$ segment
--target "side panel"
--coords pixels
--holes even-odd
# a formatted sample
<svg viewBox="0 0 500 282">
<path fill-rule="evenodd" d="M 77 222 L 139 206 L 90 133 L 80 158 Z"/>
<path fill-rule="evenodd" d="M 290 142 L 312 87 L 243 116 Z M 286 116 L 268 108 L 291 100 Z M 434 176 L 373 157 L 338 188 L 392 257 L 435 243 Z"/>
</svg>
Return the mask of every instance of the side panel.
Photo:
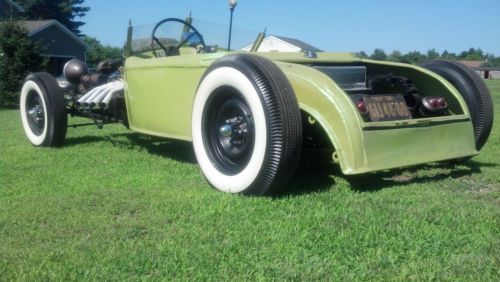
<svg viewBox="0 0 500 282">
<path fill-rule="evenodd" d="M 146 134 L 191 141 L 191 121 L 192 107 L 197 86 L 208 65 L 216 58 L 222 55 L 212 54 L 207 56 L 193 55 L 152 59 L 130 58 L 126 60 L 125 71 L 127 84 L 126 93 L 127 110 L 131 129 Z"/>
</svg>

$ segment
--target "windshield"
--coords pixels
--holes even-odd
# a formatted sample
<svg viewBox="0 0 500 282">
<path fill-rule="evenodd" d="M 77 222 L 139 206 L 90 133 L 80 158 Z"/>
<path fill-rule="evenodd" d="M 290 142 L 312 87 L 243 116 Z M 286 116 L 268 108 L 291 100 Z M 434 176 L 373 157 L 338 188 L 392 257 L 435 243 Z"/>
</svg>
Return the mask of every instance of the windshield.
<svg viewBox="0 0 500 282">
<path fill-rule="evenodd" d="M 201 43 L 202 39 L 186 26 L 182 23 L 173 21 L 169 21 L 160 25 L 155 33 L 155 35 L 162 44 L 167 45 L 176 45 L 188 39 L 184 44 L 188 46 L 196 45 Z M 215 46 L 219 50 L 227 50 L 229 29 L 226 25 L 210 23 L 205 21 L 189 18 L 187 20 L 201 35 L 206 46 Z M 152 32 L 157 23 L 135 26 L 132 29 L 132 40 L 131 45 L 133 53 L 139 53 L 153 50 L 151 47 Z M 231 42 L 231 50 L 240 50 L 253 44 L 259 33 L 259 32 L 233 26 Z"/>
</svg>

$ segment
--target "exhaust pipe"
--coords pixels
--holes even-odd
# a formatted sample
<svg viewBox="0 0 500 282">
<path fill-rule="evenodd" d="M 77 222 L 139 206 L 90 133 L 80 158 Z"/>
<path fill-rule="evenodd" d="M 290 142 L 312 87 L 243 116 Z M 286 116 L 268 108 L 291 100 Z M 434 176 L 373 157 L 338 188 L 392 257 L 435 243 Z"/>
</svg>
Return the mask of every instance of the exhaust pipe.
<svg viewBox="0 0 500 282">
<path fill-rule="evenodd" d="M 88 108 L 94 107 L 95 106 L 111 92 L 117 87 L 123 87 L 123 82 L 121 81 L 114 81 L 97 87 L 91 90 L 78 99 L 76 103 L 76 106 L 82 106 Z"/>
<path fill-rule="evenodd" d="M 90 102 L 96 97 L 100 94 L 107 91 L 108 90 L 104 87 L 96 91 L 86 99 L 85 100 L 83 103 L 84 108 L 85 107 L 89 107 L 90 106 Z"/>
<path fill-rule="evenodd" d="M 86 99 L 95 93 L 95 91 L 96 91 L 100 90 L 97 88 L 99 87 L 95 88 L 91 90 L 78 99 L 76 103 L 76 106 L 80 106 L 84 103 Z"/>
<path fill-rule="evenodd" d="M 94 98 L 90 101 L 90 108 L 98 106 L 105 98 L 107 96 L 114 92 L 122 87 L 122 86 L 118 84 L 113 87 L 114 88 L 109 88 L 105 91 L 101 93 Z"/>
<path fill-rule="evenodd" d="M 110 101 L 115 94 L 122 93 L 123 93 L 124 87 L 123 83 L 122 85 L 118 86 L 108 93 L 99 104 L 99 106 L 103 109 L 107 107 Z"/>
</svg>

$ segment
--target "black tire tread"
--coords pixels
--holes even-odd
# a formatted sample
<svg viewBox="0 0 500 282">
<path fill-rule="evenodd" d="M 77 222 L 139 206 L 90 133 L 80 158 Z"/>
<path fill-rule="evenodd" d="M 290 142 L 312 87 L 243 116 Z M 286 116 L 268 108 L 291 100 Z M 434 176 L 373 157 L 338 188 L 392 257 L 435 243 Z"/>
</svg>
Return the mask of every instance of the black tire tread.
<svg viewBox="0 0 500 282">
<path fill-rule="evenodd" d="M 228 66 L 233 67 L 248 75 L 261 95 L 267 122 L 268 148 L 261 171 L 252 185 L 243 192 L 243 194 L 256 196 L 263 195 L 272 195 L 278 193 L 290 180 L 298 166 L 302 144 L 302 126 L 299 106 L 296 96 L 290 83 L 283 72 L 271 61 L 260 56 L 245 54 L 227 55 L 220 59 L 209 68 L 206 73 L 217 67 Z"/>
<path fill-rule="evenodd" d="M 26 81 L 31 80 L 38 84 L 46 101 L 47 113 L 47 134 L 46 138 L 40 146 L 43 147 L 59 147 L 63 145 L 67 130 L 67 115 L 65 99 L 61 90 L 55 78 L 50 74 L 43 72 L 37 72 L 27 76 Z"/>
</svg>

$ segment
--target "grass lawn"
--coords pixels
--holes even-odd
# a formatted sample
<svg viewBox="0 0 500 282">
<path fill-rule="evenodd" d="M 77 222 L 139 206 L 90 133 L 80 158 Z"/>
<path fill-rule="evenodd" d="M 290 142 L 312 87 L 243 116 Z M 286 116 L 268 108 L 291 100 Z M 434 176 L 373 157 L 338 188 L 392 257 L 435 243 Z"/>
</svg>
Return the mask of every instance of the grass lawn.
<svg viewBox="0 0 500 282">
<path fill-rule="evenodd" d="M 190 144 L 153 139 L 133 133 L 118 125 L 106 126 L 103 130 L 87 127 L 68 130 L 66 146 L 61 149 L 42 149 L 31 146 L 23 134 L 18 110 L 0 110 L 0 280 L 109 280 L 168 279 L 230 280 L 234 279 L 341 280 L 347 279 L 364 280 L 435 280 L 500 281 L 500 99 L 500 81 L 488 83 L 494 95 L 497 119 L 491 136 L 480 155 L 461 165 L 432 164 L 386 172 L 354 177 L 344 177 L 335 166 L 313 171 L 305 166 L 300 168 L 287 194 L 277 198 L 252 198 L 224 194 L 211 189 L 197 167 Z"/>
</svg>

